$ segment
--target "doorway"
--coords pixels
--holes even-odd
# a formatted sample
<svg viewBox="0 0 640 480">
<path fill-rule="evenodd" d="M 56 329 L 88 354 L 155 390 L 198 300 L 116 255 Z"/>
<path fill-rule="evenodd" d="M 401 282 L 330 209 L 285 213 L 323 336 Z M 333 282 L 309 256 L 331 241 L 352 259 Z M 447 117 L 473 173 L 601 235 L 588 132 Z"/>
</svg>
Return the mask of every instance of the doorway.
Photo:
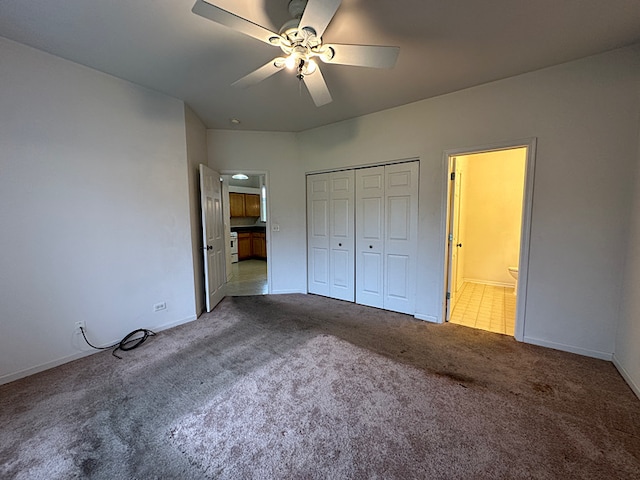
<svg viewBox="0 0 640 480">
<path fill-rule="evenodd" d="M 270 290 L 270 253 L 269 218 L 268 183 L 267 172 L 253 171 L 222 171 L 221 175 L 223 186 L 224 212 L 224 222 L 226 245 L 227 282 L 225 287 L 226 296 L 244 296 L 269 294 Z"/>
<path fill-rule="evenodd" d="M 444 280 L 444 318 L 449 322 L 521 338 L 524 330 L 524 308 L 526 293 L 526 273 L 528 269 L 528 254 L 534 141 L 528 143 L 467 151 L 447 152 L 446 159 L 447 172 L 446 265 Z"/>
</svg>

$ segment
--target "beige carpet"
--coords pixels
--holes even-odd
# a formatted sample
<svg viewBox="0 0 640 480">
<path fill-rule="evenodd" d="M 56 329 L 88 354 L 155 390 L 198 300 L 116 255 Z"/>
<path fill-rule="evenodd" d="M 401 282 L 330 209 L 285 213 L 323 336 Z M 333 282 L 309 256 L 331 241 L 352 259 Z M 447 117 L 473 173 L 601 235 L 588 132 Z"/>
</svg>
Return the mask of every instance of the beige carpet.
<svg viewBox="0 0 640 480">
<path fill-rule="evenodd" d="M 226 298 L 213 312 L 192 323 L 159 334 L 119 360 L 104 352 L 0 387 L 0 478 L 108 478 L 112 479 L 183 478 L 241 479 L 294 478 L 308 479 L 515 478 L 640 478 L 640 403 L 610 363 L 514 342 L 513 338 L 453 325 L 431 325 L 406 316 L 309 295 Z"/>
</svg>

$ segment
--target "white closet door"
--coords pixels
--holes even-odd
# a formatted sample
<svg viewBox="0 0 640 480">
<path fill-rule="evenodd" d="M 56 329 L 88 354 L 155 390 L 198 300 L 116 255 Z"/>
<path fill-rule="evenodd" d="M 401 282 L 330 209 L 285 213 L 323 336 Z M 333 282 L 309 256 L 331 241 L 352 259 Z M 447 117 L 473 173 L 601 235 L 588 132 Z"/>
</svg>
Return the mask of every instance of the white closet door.
<svg viewBox="0 0 640 480">
<path fill-rule="evenodd" d="M 418 182 L 419 178 L 418 161 L 400 164 L 385 166 L 385 229 L 384 252 L 384 309 L 411 314 L 415 313 L 415 293 L 417 250 L 418 200 Z"/>
<path fill-rule="evenodd" d="M 330 297 L 329 265 L 330 229 L 330 221 L 329 217 L 330 211 L 329 195 L 330 187 L 330 174 L 307 175 L 307 220 L 308 230 L 307 234 L 308 248 L 308 292 Z"/>
<path fill-rule="evenodd" d="M 354 302 L 354 171 L 345 171 L 322 174 L 307 175 L 308 266 L 308 292 Z"/>
<path fill-rule="evenodd" d="M 384 184 L 385 168 L 381 166 L 362 169 L 356 171 L 356 303 L 380 308 L 384 307 L 383 280 L 384 276 L 384 240 L 385 218 L 384 214 L 385 200 Z"/>
<path fill-rule="evenodd" d="M 354 170 L 330 173 L 330 243 L 330 263 L 329 276 L 331 297 L 348 301 L 354 301 Z"/>
</svg>

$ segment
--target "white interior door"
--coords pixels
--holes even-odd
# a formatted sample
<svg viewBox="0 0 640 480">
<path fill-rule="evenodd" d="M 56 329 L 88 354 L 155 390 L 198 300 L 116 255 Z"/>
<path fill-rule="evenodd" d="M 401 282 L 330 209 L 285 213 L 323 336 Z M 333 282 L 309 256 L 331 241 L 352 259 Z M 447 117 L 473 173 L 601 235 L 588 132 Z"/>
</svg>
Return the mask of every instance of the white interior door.
<svg viewBox="0 0 640 480">
<path fill-rule="evenodd" d="M 330 210 L 329 214 L 330 224 L 330 265 L 329 276 L 331 297 L 352 302 L 354 301 L 354 215 L 355 211 L 354 204 L 354 170 L 337 172 L 329 174 L 330 196 Z"/>
<path fill-rule="evenodd" d="M 225 273 L 225 251 L 224 228 L 220 176 L 217 172 L 201 164 L 200 173 L 201 208 L 203 231 L 203 242 L 206 301 L 207 312 L 211 311 L 224 297 Z"/>
<path fill-rule="evenodd" d="M 449 227 L 450 231 L 449 244 L 450 255 L 448 291 L 449 295 L 447 310 L 447 320 L 449 320 L 457 301 L 457 293 L 461 285 L 463 278 L 461 274 L 461 260 L 460 256 L 463 245 L 460 238 L 460 223 L 462 171 L 456 166 L 456 158 L 452 159 L 451 184 L 450 216 Z"/>
<path fill-rule="evenodd" d="M 418 161 L 385 166 L 385 212 L 384 275 L 383 287 L 384 293 L 384 309 L 411 314 L 415 313 L 415 290 L 416 280 L 418 213 L 418 190 L 419 174 Z"/>
<path fill-rule="evenodd" d="M 456 259 L 455 265 L 454 289 L 456 293 L 461 289 L 464 279 L 464 239 L 462 217 L 462 210 L 463 206 L 462 201 L 464 171 L 457 165 L 454 184 L 454 239 Z"/>
<path fill-rule="evenodd" d="M 307 206 L 308 278 L 308 291 L 315 294 L 330 296 L 331 287 L 329 278 L 330 262 L 330 225 L 329 221 L 330 209 L 329 199 L 330 195 L 330 174 L 307 175 Z"/>
<path fill-rule="evenodd" d="M 355 174 L 356 184 L 356 303 L 379 308 L 384 308 L 383 280 L 384 254 L 384 236 L 385 220 L 384 209 L 385 205 L 384 182 L 385 171 L 384 166 L 358 169 Z"/>
</svg>

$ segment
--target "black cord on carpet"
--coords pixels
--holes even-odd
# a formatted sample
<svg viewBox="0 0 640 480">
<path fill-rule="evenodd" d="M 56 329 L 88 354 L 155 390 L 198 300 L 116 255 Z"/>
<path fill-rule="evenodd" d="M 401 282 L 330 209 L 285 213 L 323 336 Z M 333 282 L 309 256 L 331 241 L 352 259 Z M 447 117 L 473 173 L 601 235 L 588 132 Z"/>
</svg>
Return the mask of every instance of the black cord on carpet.
<svg viewBox="0 0 640 480">
<path fill-rule="evenodd" d="M 133 331 L 124 337 L 121 341 L 109 346 L 103 347 L 97 347 L 90 343 L 84 331 L 84 327 L 79 327 L 86 343 L 91 347 L 98 350 L 106 350 L 115 347 L 111 354 L 118 359 L 123 359 L 115 352 L 119 350 L 124 351 L 133 350 L 146 341 L 149 336 L 155 336 L 156 333 L 147 329 L 138 329 Z M 131 338 L 138 334 L 142 334 L 142 336 Z"/>
</svg>

